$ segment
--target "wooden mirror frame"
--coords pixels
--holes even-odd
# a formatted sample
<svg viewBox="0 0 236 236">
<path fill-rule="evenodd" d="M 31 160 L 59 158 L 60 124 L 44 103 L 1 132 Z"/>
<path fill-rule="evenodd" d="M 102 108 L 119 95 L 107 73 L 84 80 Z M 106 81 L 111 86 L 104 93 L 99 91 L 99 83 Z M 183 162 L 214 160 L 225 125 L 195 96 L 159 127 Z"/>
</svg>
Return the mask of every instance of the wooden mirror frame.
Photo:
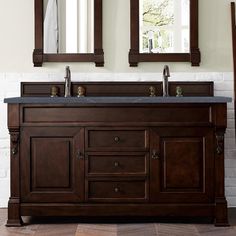
<svg viewBox="0 0 236 236">
<path fill-rule="evenodd" d="M 104 67 L 104 54 L 102 46 L 102 0 L 94 0 L 94 53 L 72 53 L 48 54 L 44 53 L 43 42 L 43 0 L 35 0 L 35 48 L 33 54 L 33 62 L 35 67 L 41 67 L 44 62 L 95 62 L 97 67 Z"/>
<path fill-rule="evenodd" d="M 130 24 L 131 34 L 131 48 L 129 54 L 129 63 L 131 67 L 137 67 L 139 62 L 191 62 L 192 66 L 199 66 L 201 59 L 200 51 L 198 45 L 198 0 L 190 0 L 190 53 L 155 53 L 149 54 L 151 53 L 140 53 L 139 48 L 139 0 L 130 0 L 130 8 L 131 12 L 130 13 L 131 17 L 130 21 L 131 25 Z"/>
</svg>

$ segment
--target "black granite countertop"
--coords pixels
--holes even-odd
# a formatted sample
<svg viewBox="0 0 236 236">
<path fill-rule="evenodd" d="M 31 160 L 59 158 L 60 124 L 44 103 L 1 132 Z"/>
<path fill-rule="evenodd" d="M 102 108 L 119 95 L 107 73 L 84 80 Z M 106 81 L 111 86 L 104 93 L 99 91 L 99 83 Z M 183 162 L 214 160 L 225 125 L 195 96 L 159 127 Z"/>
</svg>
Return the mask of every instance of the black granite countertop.
<svg viewBox="0 0 236 236">
<path fill-rule="evenodd" d="M 20 104 L 113 104 L 127 104 L 131 103 L 140 104 L 157 104 L 162 103 L 166 104 L 175 103 L 227 103 L 232 102 L 232 98 L 228 97 L 220 97 L 214 96 L 216 97 L 66 97 L 68 98 L 62 97 L 21 97 L 5 98 L 3 103 Z"/>
</svg>

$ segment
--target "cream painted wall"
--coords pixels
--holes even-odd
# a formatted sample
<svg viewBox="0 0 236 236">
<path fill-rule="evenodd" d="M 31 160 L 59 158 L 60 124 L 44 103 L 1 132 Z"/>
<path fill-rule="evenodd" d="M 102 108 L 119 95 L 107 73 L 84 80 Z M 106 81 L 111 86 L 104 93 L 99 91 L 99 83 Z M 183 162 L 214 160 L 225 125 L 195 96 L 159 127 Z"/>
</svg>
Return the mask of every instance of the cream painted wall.
<svg viewBox="0 0 236 236">
<path fill-rule="evenodd" d="M 34 72 L 63 71 L 65 63 L 47 63 L 41 68 L 34 68 L 32 62 L 32 53 L 34 46 L 34 0 L 0 0 L 0 72 Z M 172 71 L 180 72 L 184 71 L 191 72 L 223 72 L 232 71 L 231 23 L 230 18 L 230 0 L 199 0 L 199 10 L 200 14 L 199 21 L 199 34 L 200 48 L 202 55 L 202 60 L 201 67 L 197 68 L 191 67 L 189 63 L 168 63 L 171 67 Z M 129 26 L 130 22 L 129 17 L 129 0 L 103 0 L 103 37 L 105 57 L 105 68 L 95 68 L 94 63 L 69 63 L 73 71 L 82 72 L 149 72 L 160 72 L 164 63 L 141 63 L 138 68 L 130 68 L 128 64 L 129 38 Z"/>
</svg>

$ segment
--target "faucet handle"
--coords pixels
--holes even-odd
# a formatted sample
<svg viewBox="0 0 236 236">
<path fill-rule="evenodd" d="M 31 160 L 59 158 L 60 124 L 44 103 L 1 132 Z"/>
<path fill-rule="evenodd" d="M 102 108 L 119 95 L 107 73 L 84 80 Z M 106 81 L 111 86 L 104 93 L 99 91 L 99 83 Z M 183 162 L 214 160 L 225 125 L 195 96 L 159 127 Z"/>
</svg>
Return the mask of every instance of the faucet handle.
<svg viewBox="0 0 236 236">
<path fill-rule="evenodd" d="M 156 95 L 156 88 L 154 86 L 150 86 L 152 87 L 149 87 L 149 96 L 151 97 L 155 97 Z"/>
<path fill-rule="evenodd" d="M 57 86 L 52 86 L 50 92 L 51 97 L 58 97 L 59 93 L 59 87 Z"/>
<path fill-rule="evenodd" d="M 183 89 L 179 86 L 177 86 L 176 89 L 176 97 L 182 97 L 183 95 Z"/>
</svg>

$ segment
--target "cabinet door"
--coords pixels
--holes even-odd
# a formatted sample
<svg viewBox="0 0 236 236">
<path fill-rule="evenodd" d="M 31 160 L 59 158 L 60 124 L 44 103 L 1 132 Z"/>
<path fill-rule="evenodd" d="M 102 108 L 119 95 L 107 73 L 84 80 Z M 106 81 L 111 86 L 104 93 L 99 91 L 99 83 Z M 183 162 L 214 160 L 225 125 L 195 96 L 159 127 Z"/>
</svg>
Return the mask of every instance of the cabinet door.
<svg viewBox="0 0 236 236">
<path fill-rule="evenodd" d="M 184 203 L 192 202 L 190 203 L 212 202 L 214 194 L 214 160 L 213 137 L 213 130 L 210 128 L 200 128 L 175 127 L 171 128 L 156 128 L 151 130 L 150 147 L 150 198 L 152 202 Z"/>
<path fill-rule="evenodd" d="M 20 146 L 21 152 L 20 158 L 21 166 L 21 196 L 22 202 L 80 202 L 84 200 L 84 161 L 83 157 L 84 153 L 84 129 L 68 127 L 24 127 L 21 132 L 21 142 Z"/>
</svg>

